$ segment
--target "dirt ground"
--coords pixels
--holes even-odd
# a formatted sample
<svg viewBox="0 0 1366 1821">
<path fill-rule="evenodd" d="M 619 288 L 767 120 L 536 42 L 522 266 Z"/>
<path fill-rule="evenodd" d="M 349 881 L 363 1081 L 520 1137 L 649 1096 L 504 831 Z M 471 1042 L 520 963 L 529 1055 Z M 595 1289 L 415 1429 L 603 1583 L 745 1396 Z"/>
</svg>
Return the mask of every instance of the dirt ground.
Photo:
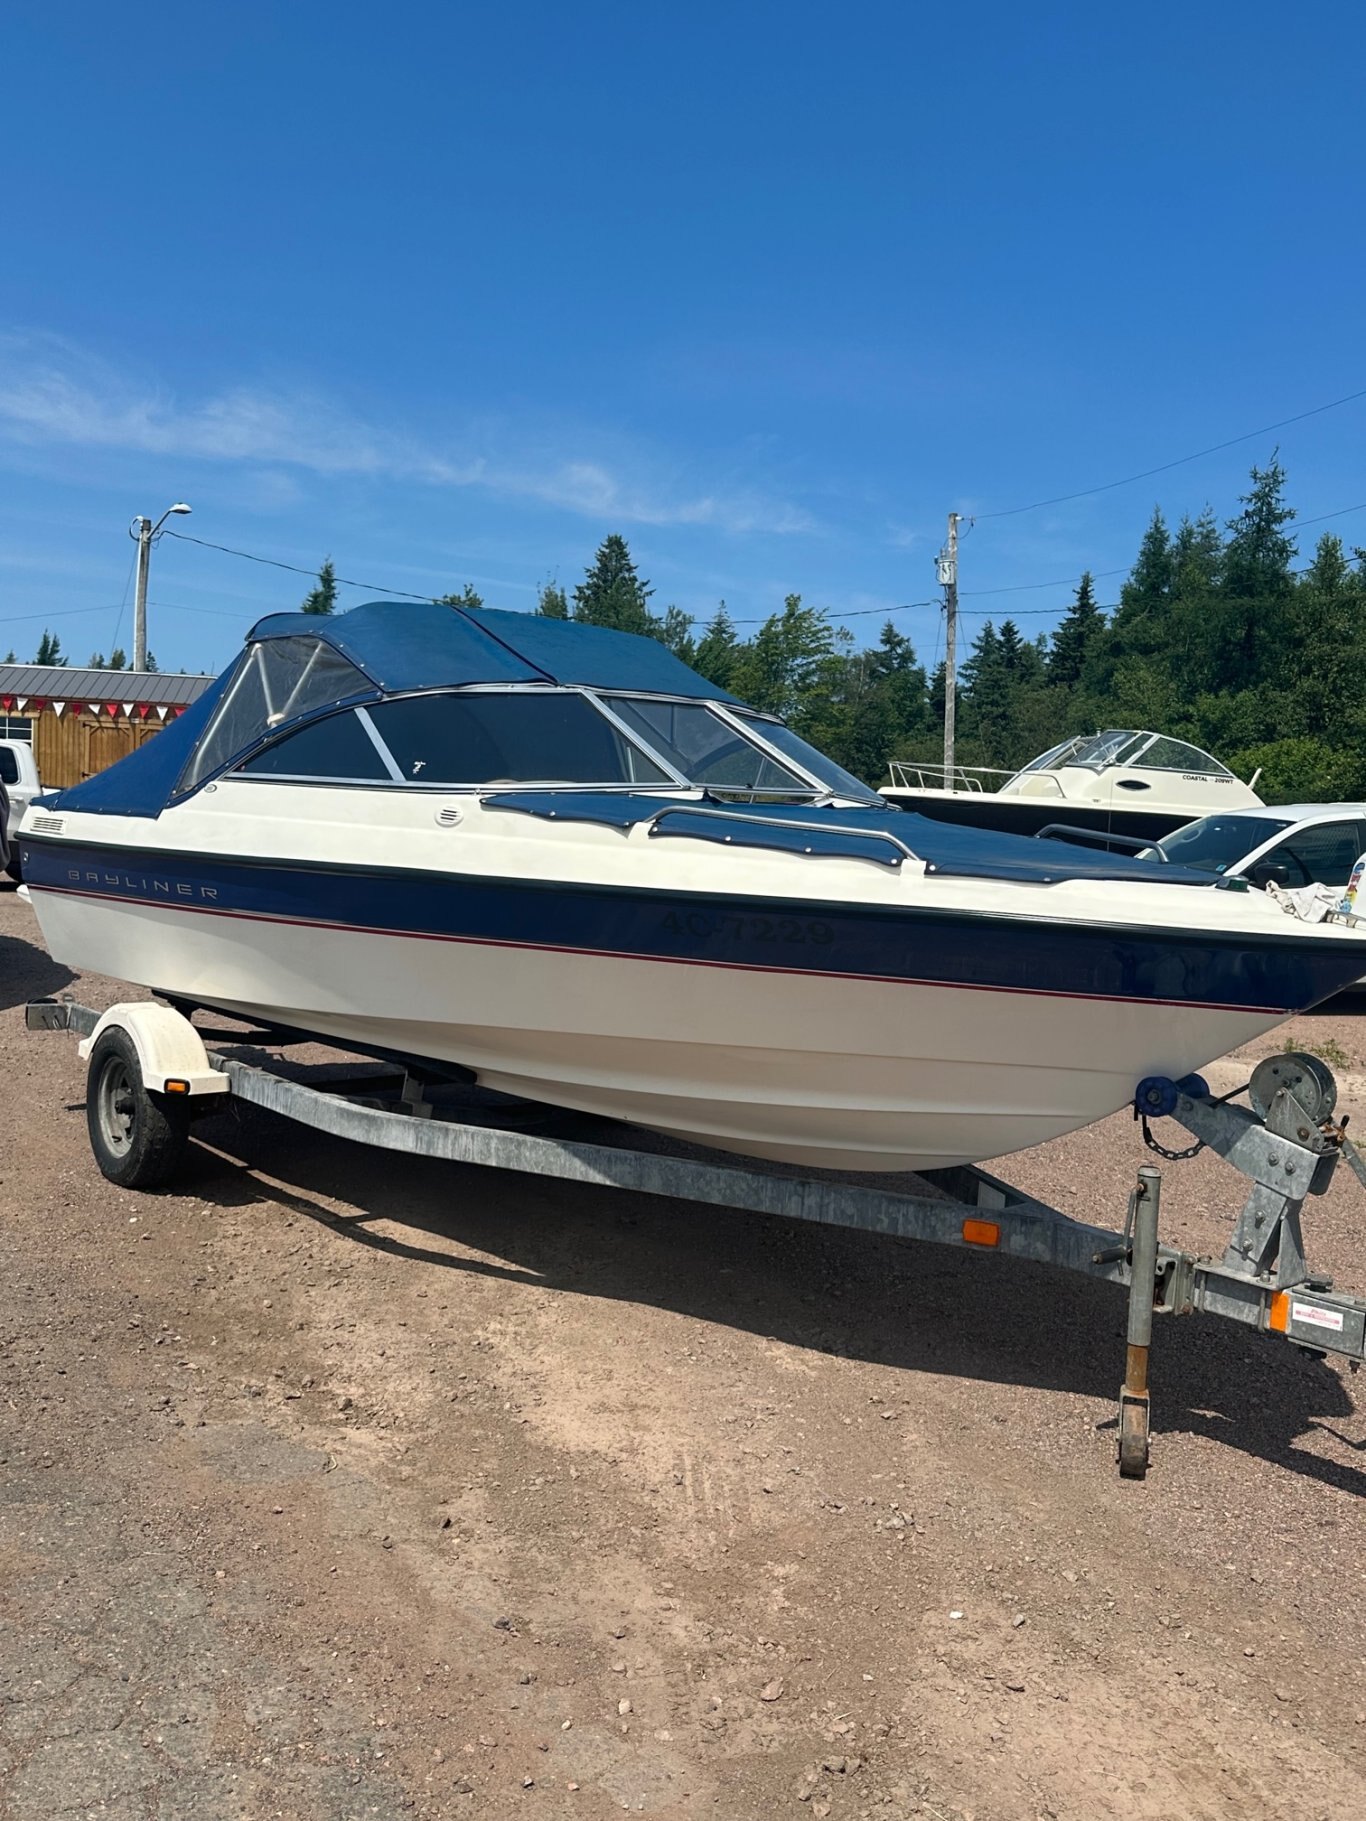
<svg viewBox="0 0 1366 1821">
<path fill-rule="evenodd" d="M 1361 1382 L 1280 1342 L 1197 1317 L 1158 1323 L 1152 1469 L 1146 1484 L 1120 1483 L 1113 1462 L 1125 1305 L 1115 1289 L 984 1256 L 368 1152 L 246 1108 L 205 1124 L 179 1193 L 120 1192 L 97 1175 L 85 1138 L 83 1069 L 71 1037 L 24 1033 L 23 1002 L 64 989 L 103 1005 L 128 992 L 50 964 L 27 905 L 0 892 L 0 1067 L 6 1114 L 0 1160 L 0 1813 L 14 1821 L 351 1821 L 351 1817 L 562 1817 L 998 1821 L 1268 1817 L 1357 1821 L 1366 1806 L 1366 1429 Z M 1142 1144 L 1120 1117 L 999 1167 L 1065 1209 L 1117 1226 Z M 1240 1179 L 1205 1156 L 1165 1168 L 1164 1233 L 1205 1252 L 1222 1250 Z M 1346 1172 L 1306 1217 L 1311 1260 L 1347 1284 L 1366 1282 L 1366 1199 Z M 1298 1040 L 1328 1049 L 1366 1115 L 1366 1005 L 1295 1020 Z"/>
</svg>

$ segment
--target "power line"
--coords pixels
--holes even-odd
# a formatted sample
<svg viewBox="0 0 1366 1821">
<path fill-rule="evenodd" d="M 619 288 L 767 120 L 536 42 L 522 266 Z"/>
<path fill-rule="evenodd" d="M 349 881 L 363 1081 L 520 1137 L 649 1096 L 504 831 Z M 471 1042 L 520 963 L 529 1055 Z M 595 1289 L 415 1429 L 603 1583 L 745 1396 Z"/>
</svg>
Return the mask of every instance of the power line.
<svg viewBox="0 0 1366 1821">
<path fill-rule="evenodd" d="M 1070 586 L 1080 582 L 1082 576 L 1078 575 L 1059 580 L 978 590 L 962 590 L 963 595 L 980 596 L 1032 591 L 1052 587 Z M 1089 571 L 1093 579 L 1104 579 L 1118 575 L 1128 574 L 1132 565 L 1126 565 L 1106 572 Z"/>
<path fill-rule="evenodd" d="M 931 599 L 923 601 L 856 610 L 842 613 L 835 609 L 826 610 L 830 616 L 839 620 L 876 615 L 885 617 L 895 613 L 920 608 L 943 606 L 941 601 Z M 733 626 L 750 625 L 762 625 L 780 615 L 774 614 L 755 618 L 743 618 L 730 621 Z M 689 623 L 695 625 L 710 623 L 697 616 L 690 616 Z"/>
<path fill-rule="evenodd" d="M 256 563 L 315 579 L 318 571 L 167 529 L 163 535 Z M 1026 584 L 1016 584 L 986 589 L 961 591 L 962 598 L 984 598 L 1056 587 L 1073 586 L 1080 582 L 1081 575 Z M 830 609 L 831 617 L 841 621 L 855 618 L 877 616 L 886 617 L 896 613 L 928 608 L 942 608 L 942 601 L 929 599 L 890 606 L 851 610 L 845 613 Z M 337 585 L 361 589 L 391 598 L 396 597 L 426 604 L 433 604 L 438 597 L 337 576 Z M 1274 429 L 1366 396 L 1364 389 L 1332 404 L 1319 407 L 1265 428 Z M 1296 525 L 1310 525 L 1365 509 L 1366 502 L 1313 517 L 1295 520 Z M 161 602 L 160 607 L 218 617 L 244 618 L 232 612 Z M 730 621 L 734 627 L 765 625 L 774 615 L 737 618 Z M 1131 564 L 1107 571 L 1089 571 L 1093 579 L 1106 579 L 1130 573 Z M 1058 613 L 1058 608 L 1020 609 L 1013 617 L 1037 617 Z M 1255 431 L 1213 447 L 1222 448 L 1266 432 Z M 687 623 L 692 626 L 703 626 L 710 622 L 701 615 L 690 615 Z M 1198 457 L 1189 456 L 1147 472 L 1156 473 Z M 978 618 L 991 617 L 986 610 L 959 609 L 964 613 Z M 976 515 L 982 518 L 1011 515 L 1006 513 Z M 1101 606 L 1103 611 L 1111 611 L 1119 602 Z M 1127 484 L 1121 481 L 1107 484 L 1110 488 Z M 1034 508 L 1022 507 L 1010 510 L 1020 512 Z M 1041 501 L 1039 505 L 1053 504 L 1061 501 Z M 34 615 L 27 618 L 62 617 Z M 1099 492 L 1107 488 L 1097 488 L 1086 491 Z M 1084 497 L 1076 493 L 1065 498 Z M 74 610 L 87 613 L 96 609 Z M 1129 479 L 1146 478 L 1140 474 Z"/>
<path fill-rule="evenodd" d="M 208 548 L 265 566 L 270 566 L 316 580 L 318 571 L 236 549 L 168 529 L 162 535 Z M 336 585 L 358 588 L 371 592 L 432 604 L 436 597 L 354 580 L 335 575 Z"/>
<path fill-rule="evenodd" d="M 161 534 L 229 555 L 311 578 L 316 578 L 317 571 L 168 529 Z M 386 596 L 433 604 L 437 597 L 338 576 L 334 579 L 339 586 L 355 587 Z M 888 614 L 922 607 L 937 606 L 938 602 L 929 600 L 886 607 L 855 610 L 838 616 L 843 619 L 878 614 Z M 732 620 L 733 625 L 761 625 L 774 615 Z M 702 625 L 708 623 L 700 616 L 689 616 L 689 625 Z M 181 607 L 183 611 L 210 613 L 216 610 Z"/>
<path fill-rule="evenodd" d="M 0 619 L 0 625 L 8 625 L 29 622 L 46 621 L 54 619 L 114 611 L 119 611 L 119 604 L 107 604 L 99 606 L 76 609 L 60 610 L 55 612 L 10 616 Z"/>
<path fill-rule="evenodd" d="M 1220 451 L 1356 401 L 1366 397 L 1366 387 L 1341 398 L 1309 409 L 1255 430 L 1244 433 L 1120 479 L 1007 509 L 972 514 L 977 521 L 1016 515 L 1114 490 L 1171 470 Z"/>
<path fill-rule="evenodd" d="M 1293 521 L 1294 526 L 1300 526 L 1318 523 L 1358 511 L 1366 510 L 1366 501 L 1360 504 L 1339 509 L 1335 511 L 1308 518 L 1298 518 Z"/>
</svg>

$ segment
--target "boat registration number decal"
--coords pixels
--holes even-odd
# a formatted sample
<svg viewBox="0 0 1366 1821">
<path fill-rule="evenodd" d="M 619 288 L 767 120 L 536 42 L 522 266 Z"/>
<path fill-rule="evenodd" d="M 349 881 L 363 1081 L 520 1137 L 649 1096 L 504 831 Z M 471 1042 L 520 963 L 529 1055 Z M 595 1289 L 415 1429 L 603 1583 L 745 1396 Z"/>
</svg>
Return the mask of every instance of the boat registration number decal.
<svg viewBox="0 0 1366 1821">
<path fill-rule="evenodd" d="M 695 912 L 668 912 L 663 919 L 663 928 L 671 933 L 701 939 L 728 936 L 741 940 L 790 944 L 810 943 L 827 946 L 834 940 L 834 933 L 830 924 L 817 920 L 784 916 L 772 917 L 734 913 Z"/>
</svg>

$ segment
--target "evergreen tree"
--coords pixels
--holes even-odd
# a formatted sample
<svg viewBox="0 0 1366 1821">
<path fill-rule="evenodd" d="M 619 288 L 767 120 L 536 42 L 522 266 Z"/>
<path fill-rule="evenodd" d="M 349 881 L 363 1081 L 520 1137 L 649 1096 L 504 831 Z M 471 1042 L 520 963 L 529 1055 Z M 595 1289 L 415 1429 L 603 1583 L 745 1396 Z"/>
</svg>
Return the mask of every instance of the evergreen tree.
<svg viewBox="0 0 1366 1821">
<path fill-rule="evenodd" d="M 8 652 L 3 661 L 6 664 L 11 665 L 17 662 L 15 652 L 12 647 Z"/>
<path fill-rule="evenodd" d="M 92 653 L 85 667 L 90 670 L 104 670 L 108 667 L 106 658 L 103 653 Z"/>
<path fill-rule="evenodd" d="M 563 620 L 570 618 L 569 606 L 565 590 L 554 581 L 547 581 L 541 588 L 536 611 L 540 616 Z"/>
<path fill-rule="evenodd" d="M 721 600 L 715 614 L 705 627 L 694 656 L 694 666 L 702 676 L 720 688 L 730 689 L 735 672 L 739 643 L 734 625 L 729 615 L 725 602 Z"/>
<path fill-rule="evenodd" d="M 963 731 L 973 738 L 980 749 L 984 763 L 995 766 L 1008 765 L 1013 757 L 1013 664 L 1021 644 L 1017 628 L 1011 625 L 1012 638 L 1007 645 L 988 619 L 975 640 L 961 673 Z"/>
<path fill-rule="evenodd" d="M 653 628 L 647 601 L 654 590 L 639 577 L 624 538 L 611 533 L 601 545 L 581 584 L 574 591 L 574 618 L 581 623 L 610 627 L 635 634 L 649 634 Z"/>
<path fill-rule="evenodd" d="M 108 668 L 115 671 L 128 669 L 128 661 L 125 651 L 120 647 L 115 647 L 110 656 Z"/>
<path fill-rule="evenodd" d="M 1275 457 L 1265 469 L 1251 469 L 1252 486 L 1242 500 L 1242 512 L 1227 525 L 1230 535 L 1224 551 L 1223 573 L 1225 590 L 1234 597 L 1254 599 L 1285 598 L 1292 586 L 1291 567 L 1298 548 L 1285 529 L 1296 515 L 1284 500 L 1285 472 Z"/>
<path fill-rule="evenodd" d="M 1095 600 L 1092 574 L 1088 569 L 1081 577 L 1072 606 L 1053 634 L 1046 664 L 1046 671 L 1049 682 L 1064 688 L 1074 688 L 1080 683 L 1088 656 L 1105 626 L 1105 618 Z"/>
<path fill-rule="evenodd" d="M 154 654 L 149 650 L 146 657 L 145 664 L 145 674 L 157 673 L 159 668 Z M 182 669 L 181 674 L 186 674 Z"/>
<path fill-rule="evenodd" d="M 337 581 L 332 561 L 330 557 L 324 559 L 318 574 L 318 582 L 301 603 L 301 611 L 307 614 L 326 615 L 333 613 L 337 602 Z"/>
<path fill-rule="evenodd" d="M 1139 554 L 1121 591 L 1121 609 L 1126 612 L 1136 608 L 1148 609 L 1165 604 L 1169 597 L 1173 576 L 1173 556 L 1171 542 L 1166 523 L 1160 508 L 1156 508 L 1140 546 Z"/>
<path fill-rule="evenodd" d="M 1221 583 L 1224 557 L 1224 546 L 1212 510 L 1207 506 L 1195 521 L 1183 517 L 1171 546 L 1171 599 L 1185 602 L 1218 589 Z"/>
<path fill-rule="evenodd" d="M 877 776 L 881 777 L 886 761 L 899 755 L 899 749 L 930 732 L 932 724 L 926 671 L 918 661 L 911 641 L 888 620 L 884 625 L 878 645 L 869 655 L 870 679 L 884 707 L 887 735 L 887 750 L 883 753 Z"/>
<path fill-rule="evenodd" d="M 34 661 L 35 665 L 61 667 L 66 667 L 69 661 L 62 655 L 59 638 L 45 629 L 42 636 Z"/>
<path fill-rule="evenodd" d="M 787 718 L 797 710 L 812 687 L 820 664 L 834 651 L 834 637 L 826 617 L 817 609 L 805 607 L 799 594 L 786 596 L 783 611 L 764 620 L 754 640 L 738 650 L 732 686 L 734 693 L 754 707 Z"/>
<path fill-rule="evenodd" d="M 836 635 L 836 649 L 819 662 L 812 685 L 794 714 L 794 726 L 809 740 L 848 770 L 873 785 L 884 782 L 891 758 L 911 756 L 910 747 L 930 732 L 926 678 L 910 642 L 887 621 L 877 647 L 856 654 L 851 636 L 845 630 Z"/>
<path fill-rule="evenodd" d="M 484 606 L 483 598 L 471 584 L 467 583 L 459 593 L 450 593 L 436 598 L 435 604 L 469 610 L 478 610 Z"/>
<path fill-rule="evenodd" d="M 691 634 L 691 618 L 675 605 L 669 605 L 661 619 L 652 619 L 650 629 L 652 634 L 683 662 L 691 666 L 695 664 L 696 646 Z"/>
</svg>

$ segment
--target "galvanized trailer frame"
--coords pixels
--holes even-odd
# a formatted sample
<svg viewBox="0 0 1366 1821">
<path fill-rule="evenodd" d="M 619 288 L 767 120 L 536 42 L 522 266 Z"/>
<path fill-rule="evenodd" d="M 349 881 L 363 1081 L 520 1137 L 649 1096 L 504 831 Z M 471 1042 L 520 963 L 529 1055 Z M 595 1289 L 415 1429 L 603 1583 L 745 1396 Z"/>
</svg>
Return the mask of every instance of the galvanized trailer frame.
<svg viewBox="0 0 1366 1821">
<path fill-rule="evenodd" d="M 1207 1313 L 1283 1337 L 1302 1348 L 1344 1356 L 1357 1367 L 1366 1355 L 1366 1300 L 1337 1290 L 1306 1263 L 1301 1223 L 1303 1200 L 1325 1191 L 1341 1156 L 1365 1184 L 1366 1167 L 1332 1117 L 1337 1088 L 1327 1067 L 1311 1056 L 1285 1055 L 1261 1064 L 1248 1085 L 1254 1111 L 1213 1096 L 1197 1076 L 1175 1083 L 1158 1078 L 1139 1083 L 1134 1106 L 1152 1150 L 1172 1160 L 1208 1145 L 1252 1183 L 1226 1252 L 1217 1261 L 1166 1244 L 1159 1237 L 1161 1172 L 1151 1165 L 1139 1169 L 1122 1230 L 1079 1222 L 975 1166 L 924 1172 L 925 1194 L 881 1185 L 876 1177 L 805 1176 L 759 1162 L 648 1147 L 648 1134 L 629 1134 L 633 1142 L 594 1143 L 440 1116 L 428 1094 L 439 1073 L 398 1058 L 397 1092 L 377 1098 L 375 1075 L 313 1082 L 294 1079 L 259 1060 L 260 1047 L 307 1041 L 303 1032 L 202 1032 L 179 1013 L 143 1001 L 97 1013 L 69 999 L 37 1001 L 25 1009 L 29 1029 L 76 1031 L 89 1054 L 93 1034 L 126 1029 L 138 1035 L 144 1099 L 165 1106 L 179 1092 L 207 1113 L 226 1093 L 327 1134 L 400 1152 L 1027 1258 L 1128 1288 L 1127 1367 L 1119 1402 L 1119 1470 L 1125 1478 L 1143 1479 L 1149 1462 L 1149 1353 L 1154 1313 Z M 1198 1141 L 1184 1153 L 1166 1151 L 1148 1133 L 1149 1118 L 1171 1116 Z M 169 1039 L 174 1066 L 162 1069 L 157 1047 Z M 208 1043 L 255 1050 L 251 1061 Z M 187 1045 L 204 1067 L 186 1068 Z"/>
</svg>

